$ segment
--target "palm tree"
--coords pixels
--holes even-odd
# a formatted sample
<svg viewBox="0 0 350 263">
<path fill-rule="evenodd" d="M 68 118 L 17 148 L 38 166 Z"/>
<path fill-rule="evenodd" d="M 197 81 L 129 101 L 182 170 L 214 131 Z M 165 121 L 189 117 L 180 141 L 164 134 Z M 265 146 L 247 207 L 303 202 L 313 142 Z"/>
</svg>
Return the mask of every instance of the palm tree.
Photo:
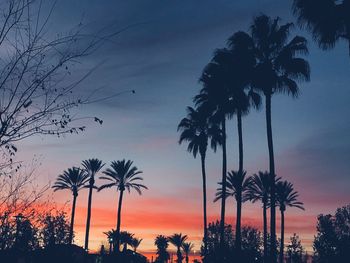
<svg viewBox="0 0 350 263">
<path fill-rule="evenodd" d="M 225 195 L 225 199 L 231 196 L 235 198 L 237 205 L 236 227 L 235 238 L 235 245 L 238 250 L 240 250 L 242 241 L 241 234 L 241 221 L 242 207 L 242 203 L 249 200 L 248 196 L 248 192 L 251 181 L 250 177 L 246 178 L 246 172 L 241 173 L 240 171 L 232 171 L 227 173 L 227 182 L 226 195 L 222 188 L 222 183 L 218 183 L 221 187 L 217 189 L 216 197 L 213 201 L 221 200 Z"/>
<path fill-rule="evenodd" d="M 197 106 L 205 109 L 212 113 L 209 121 L 212 123 L 221 125 L 221 135 L 222 157 L 222 187 L 225 191 L 226 187 L 227 161 L 226 142 L 226 118 L 230 118 L 232 115 L 232 105 L 230 99 L 229 83 L 226 79 L 229 75 L 227 67 L 219 64 L 212 60 L 204 69 L 200 79 L 203 86 L 199 94 L 194 97 L 194 101 Z M 221 203 L 220 228 L 220 246 L 223 250 L 225 240 L 224 239 L 225 214 L 226 206 L 226 200 L 222 198 Z"/>
<path fill-rule="evenodd" d="M 95 176 L 102 168 L 105 164 L 102 163 L 102 161 L 94 158 L 93 159 L 85 160 L 81 163 L 85 171 L 89 176 L 89 186 L 88 184 L 89 190 L 88 200 L 87 217 L 86 227 L 85 240 L 85 245 L 84 247 L 86 251 L 88 251 L 89 235 L 90 227 L 91 215 L 92 195 L 93 189 L 95 189 L 96 188 L 95 183 Z"/>
<path fill-rule="evenodd" d="M 180 233 L 178 234 L 173 234 L 172 236 L 168 237 L 169 242 L 174 245 L 177 249 L 177 263 L 181 263 L 183 258 L 181 251 L 181 249 L 183 246 L 183 245 L 187 239 L 187 235 L 183 235 Z"/>
<path fill-rule="evenodd" d="M 113 229 L 107 232 L 103 232 L 107 237 L 109 245 L 110 245 L 109 251 L 110 255 L 112 251 L 115 246 L 116 242 L 117 236 L 116 230 Z"/>
<path fill-rule="evenodd" d="M 131 244 L 132 249 L 133 247 L 135 254 L 137 251 L 137 249 L 140 245 L 143 240 L 144 239 L 137 238 L 133 238 Z"/>
<path fill-rule="evenodd" d="M 189 255 L 193 248 L 194 248 L 194 244 L 190 242 L 184 242 L 182 246 L 183 250 L 185 254 L 185 257 L 186 263 L 190 262 L 189 261 Z"/>
<path fill-rule="evenodd" d="M 285 219 L 284 214 L 286 210 L 287 207 L 295 207 L 304 210 L 303 203 L 299 201 L 298 200 L 299 195 L 297 191 L 294 191 L 294 189 L 293 184 L 287 181 L 282 181 L 284 182 L 277 182 L 276 185 L 276 205 L 279 206 L 280 211 L 281 215 L 281 235 L 280 248 L 279 263 L 283 263 L 284 249 L 284 229 Z"/>
<path fill-rule="evenodd" d="M 266 171 L 265 172 L 259 171 L 258 174 L 254 174 L 251 178 L 251 183 L 249 187 L 248 194 L 248 199 L 254 203 L 258 201 L 261 201 L 263 205 L 263 238 L 264 256 L 264 260 L 267 261 L 267 254 L 268 256 L 267 247 L 267 208 L 269 200 L 270 188 L 272 183 L 272 179 L 270 173 Z"/>
<path fill-rule="evenodd" d="M 75 214 L 76 202 L 78 195 L 79 190 L 80 190 L 85 187 L 86 184 L 89 179 L 89 175 L 85 173 L 85 171 L 80 169 L 76 167 L 72 167 L 65 171 L 60 175 L 58 177 L 55 183 L 52 187 L 54 191 L 63 190 L 69 190 L 72 192 L 73 196 L 73 200 L 71 214 L 71 218 L 69 238 L 70 243 L 72 243 L 73 239 L 74 227 L 74 222 Z"/>
<path fill-rule="evenodd" d="M 140 196 L 142 193 L 142 189 L 149 189 L 138 181 L 143 181 L 143 177 L 137 176 L 143 172 L 139 171 L 136 166 L 132 166 L 133 162 L 130 160 L 126 161 L 122 160 L 120 161 L 111 161 L 111 168 L 108 168 L 102 173 L 106 176 L 102 176 L 99 178 L 108 182 L 101 186 L 98 191 L 100 191 L 106 188 L 116 187 L 119 192 L 119 198 L 117 216 L 117 224 L 116 228 L 117 236 L 115 251 L 119 252 L 120 239 L 121 213 L 123 197 L 124 192 L 126 189 L 130 193 L 131 189 L 134 189 Z"/>
<path fill-rule="evenodd" d="M 157 253 L 156 251 L 157 257 L 155 261 L 157 263 L 167 263 L 170 257 L 168 251 L 167 253 L 168 243 L 168 238 L 162 235 L 158 235 L 155 239 L 154 245 L 155 244 L 157 248 Z"/>
<path fill-rule="evenodd" d="M 134 237 L 134 234 L 131 233 L 127 231 L 121 231 L 120 234 L 119 238 L 121 246 L 122 244 L 123 246 L 123 252 L 125 253 L 127 250 L 127 245 L 132 246 Z"/>
<path fill-rule="evenodd" d="M 294 14 L 298 16 L 298 22 L 303 25 L 312 32 L 313 37 L 322 49 L 332 49 L 338 41 L 342 39 L 348 41 L 349 54 L 350 56 L 350 3 L 346 0 L 294 0 L 293 7 Z"/>
<path fill-rule="evenodd" d="M 265 15 L 262 15 L 255 18 L 251 27 L 251 34 L 255 47 L 255 51 L 257 63 L 252 84 L 253 88 L 260 90 L 265 95 L 266 119 L 267 136 L 269 155 L 269 172 L 275 178 L 275 167 L 272 130 L 271 111 L 271 99 L 273 94 L 278 93 L 287 93 L 296 98 L 299 92 L 297 81 L 308 81 L 310 77 L 310 70 L 308 62 L 297 55 L 308 53 L 307 41 L 304 37 L 296 36 L 289 41 L 290 30 L 293 24 L 289 23 L 279 26 L 280 18 L 273 19 Z M 270 219 L 271 237 L 271 248 L 272 262 L 276 262 L 276 233 L 275 184 L 271 184 L 271 215 Z"/>
<path fill-rule="evenodd" d="M 188 144 L 187 150 L 196 158 L 196 157 L 199 152 L 201 159 L 202 180 L 203 202 L 203 218 L 204 222 L 203 226 L 204 230 L 204 250 L 206 254 L 207 248 L 207 212 L 206 189 L 206 176 L 205 161 L 207 148 L 208 144 L 208 140 L 211 139 L 211 147 L 216 151 L 217 146 L 220 142 L 220 132 L 218 127 L 210 123 L 208 113 L 204 108 L 194 109 L 188 106 L 187 111 L 188 112 L 187 117 L 182 119 L 178 126 L 178 131 L 181 131 L 179 142 L 180 144 L 186 140 Z"/>
</svg>

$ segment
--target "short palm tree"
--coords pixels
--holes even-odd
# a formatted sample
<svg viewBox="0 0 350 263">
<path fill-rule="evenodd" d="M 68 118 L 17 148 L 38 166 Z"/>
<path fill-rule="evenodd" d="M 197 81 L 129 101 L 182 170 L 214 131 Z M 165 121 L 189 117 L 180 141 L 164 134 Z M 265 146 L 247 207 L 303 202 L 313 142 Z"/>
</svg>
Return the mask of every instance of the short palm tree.
<svg viewBox="0 0 350 263">
<path fill-rule="evenodd" d="M 294 13 L 297 15 L 299 23 L 311 31 L 314 38 L 322 49 L 328 49 L 333 48 L 338 41 L 342 39 L 348 41 L 349 53 L 350 56 L 350 3 L 346 0 L 294 0 L 293 9 Z"/>
<path fill-rule="evenodd" d="M 157 248 L 157 253 L 156 251 L 157 256 L 155 262 L 158 263 L 167 263 L 170 257 L 168 251 L 167 253 L 168 243 L 168 238 L 162 235 L 158 235 L 155 239 L 154 245 L 155 244 Z"/>
<path fill-rule="evenodd" d="M 99 178 L 108 182 L 99 188 L 99 192 L 100 191 L 106 188 L 116 187 L 117 191 L 119 191 L 119 196 L 117 216 L 117 224 L 116 228 L 117 236 L 115 251 L 119 252 L 120 239 L 121 213 L 124 190 L 128 190 L 129 193 L 133 188 L 138 194 L 142 195 L 142 189 L 149 189 L 139 182 L 144 179 L 138 175 L 143 172 L 138 170 L 137 166 L 133 166 L 133 162 L 130 160 L 122 160 L 120 161 L 111 161 L 111 168 L 107 168 L 103 173 L 105 175 Z"/>
<path fill-rule="evenodd" d="M 280 18 L 273 19 L 265 15 L 260 15 L 254 19 L 251 29 L 251 35 L 254 45 L 257 64 L 255 68 L 252 84 L 253 88 L 262 92 L 265 97 L 266 126 L 269 157 L 269 171 L 271 175 L 275 177 L 275 166 L 273 142 L 271 112 L 271 101 L 273 94 L 282 93 L 297 97 L 299 90 L 298 81 L 308 81 L 310 78 L 310 70 L 308 62 L 298 55 L 308 54 L 307 41 L 304 37 L 296 36 L 289 41 L 290 32 L 293 25 L 291 22 L 280 26 Z M 270 218 L 271 240 L 271 250 L 272 262 L 276 262 L 276 217 L 275 202 L 276 204 L 275 187 L 274 182 L 271 186 L 271 214 Z"/>
<path fill-rule="evenodd" d="M 272 177 L 269 172 L 265 171 L 266 172 L 259 171 L 258 174 L 254 174 L 251 178 L 251 183 L 247 194 L 250 201 L 254 203 L 258 201 L 262 202 L 263 206 L 263 238 L 264 256 L 264 260 L 267 261 L 267 257 L 268 253 L 267 248 L 267 209 L 269 201 L 270 190 L 272 182 Z"/>
<path fill-rule="evenodd" d="M 89 179 L 89 175 L 83 170 L 80 169 L 76 167 L 72 167 L 74 168 L 70 168 L 65 171 L 60 175 L 58 177 L 55 183 L 52 187 L 54 191 L 63 190 L 69 190 L 71 191 L 73 195 L 73 199 L 71 217 L 70 229 L 69 238 L 71 244 L 73 240 L 74 226 L 74 222 L 75 214 L 76 202 L 78 195 L 79 190 L 80 190 L 85 187 Z"/>
<path fill-rule="evenodd" d="M 186 263 L 189 263 L 189 255 L 194 247 L 194 244 L 190 242 L 184 242 L 182 246 L 183 250 L 185 254 L 185 259 Z"/>
<path fill-rule="evenodd" d="M 109 250 L 110 255 L 112 251 L 115 246 L 117 237 L 116 230 L 113 229 L 107 232 L 103 232 L 107 237 L 109 245 L 110 245 Z"/>
<path fill-rule="evenodd" d="M 242 207 L 242 203 L 249 200 L 248 196 L 248 192 L 251 181 L 250 177 L 246 178 L 246 172 L 241 173 L 240 171 L 232 171 L 227 173 L 227 183 L 226 194 L 224 194 L 222 187 L 217 189 L 216 197 L 214 200 L 214 202 L 223 198 L 223 197 L 227 198 L 231 196 L 235 198 L 237 205 L 236 225 L 235 240 L 235 245 L 238 250 L 240 250 L 242 241 L 241 232 L 241 223 Z M 218 185 L 222 186 L 222 182 Z"/>
<path fill-rule="evenodd" d="M 285 213 L 287 207 L 295 207 L 304 210 L 303 203 L 299 201 L 298 200 L 299 195 L 297 191 L 294 191 L 294 188 L 292 183 L 285 181 L 281 181 L 276 183 L 276 203 L 280 210 L 281 214 L 281 235 L 280 248 L 279 263 L 283 263 L 284 251 L 284 233 L 285 221 L 285 217 L 284 213 Z"/>
<path fill-rule="evenodd" d="M 177 234 L 177 233 L 169 237 L 168 238 L 169 242 L 174 245 L 177 249 L 177 263 L 182 263 L 183 257 L 181 251 L 181 247 L 182 249 L 183 245 L 187 239 L 187 235 L 182 235 L 181 233 Z"/>
<path fill-rule="evenodd" d="M 85 160 L 82 163 L 83 168 L 85 171 L 89 176 L 89 182 L 88 186 L 89 190 L 88 200 L 87 215 L 86 229 L 85 238 L 85 250 L 88 250 L 89 237 L 90 227 L 91 215 L 92 197 L 93 189 L 96 189 L 95 182 L 95 178 L 96 174 L 100 171 L 105 164 L 100 160 L 95 158 L 91 159 Z"/>
<path fill-rule="evenodd" d="M 127 245 L 132 246 L 132 243 L 134 238 L 134 234 L 131 233 L 127 231 L 121 231 L 120 234 L 120 243 L 123 247 L 123 252 L 125 253 L 127 250 Z"/>
<path fill-rule="evenodd" d="M 214 151 L 216 151 L 217 146 L 220 142 L 220 131 L 218 127 L 210 123 L 208 111 L 207 112 L 204 108 L 194 109 L 188 106 L 187 111 L 188 112 L 187 117 L 182 119 L 178 126 L 178 131 L 181 131 L 179 142 L 180 144 L 185 141 L 189 143 L 187 149 L 195 158 L 199 152 L 201 159 L 202 182 L 203 200 L 203 217 L 204 225 L 203 223 L 204 233 L 204 250 L 206 254 L 207 248 L 207 213 L 206 176 L 205 161 L 208 143 L 209 139 L 211 139 L 211 146 Z"/>
<path fill-rule="evenodd" d="M 135 238 L 135 237 L 132 239 L 131 246 L 133 248 L 134 252 L 137 252 L 137 250 L 143 240 L 144 239 L 139 238 Z"/>
</svg>

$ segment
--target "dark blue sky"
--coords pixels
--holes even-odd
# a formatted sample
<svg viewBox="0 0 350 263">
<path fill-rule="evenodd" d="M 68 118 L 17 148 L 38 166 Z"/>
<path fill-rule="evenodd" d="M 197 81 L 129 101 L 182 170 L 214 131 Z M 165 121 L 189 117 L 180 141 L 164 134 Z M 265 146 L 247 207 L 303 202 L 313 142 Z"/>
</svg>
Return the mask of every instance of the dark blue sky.
<svg viewBox="0 0 350 263">
<path fill-rule="evenodd" d="M 88 131 L 81 136 L 68 137 L 62 140 L 47 138 L 27 141 L 22 148 L 20 155 L 30 158 L 33 153 L 43 156 L 41 176 L 52 181 L 63 169 L 79 164 L 82 159 L 93 157 L 101 158 L 106 162 L 123 158 L 131 158 L 144 173 L 145 182 L 150 188 L 144 198 L 174 200 L 174 204 L 185 202 L 193 203 L 200 214 L 200 177 L 199 162 L 186 153 L 186 147 L 177 145 L 178 135 L 175 128 L 185 113 L 185 107 L 191 105 L 191 99 L 199 89 L 198 76 L 216 48 L 223 47 L 227 38 L 237 30 L 248 30 L 253 16 L 262 13 L 272 16 L 280 16 L 283 22 L 294 21 L 291 11 L 291 1 L 261 1 L 187 0 L 179 1 L 161 0 L 115 1 L 59 0 L 50 27 L 56 31 L 65 31 L 81 21 L 88 31 L 93 32 L 107 25 L 112 25 L 112 30 L 140 23 L 119 35 L 112 43 L 108 43 L 76 69 L 76 74 L 103 62 L 81 89 L 90 90 L 103 87 L 103 94 L 108 96 L 123 90 L 135 89 L 136 95 L 128 94 L 86 107 L 80 114 L 101 117 L 104 121 L 103 126 L 89 125 Z M 294 33 L 301 34 L 309 39 L 310 54 L 307 58 L 311 66 L 311 83 L 301 83 L 301 94 L 297 101 L 284 95 L 276 95 L 273 99 L 273 127 L 277 173 L 294 183 L 306 205 L 306 212 L 295 211 L 295 215 L 314 216 L 322 212 L 331 212 L 350 200 L 349 188 L 350 184 L 350 141 L 349 137 L 350 59 L 345 43 L 339 43 L 334 50 L 323 52 L 311 40 L 308 32 L 300 31 L 296 26 Z M 264 111 L 250 113 L 244 120 L 245 161 L 247 170 L 250 174 L 268 168 Z M 209 188 L 212 195 L 220 176 L 220 155 L 209 154 L 208 166 Z M 236 169 L 238 164 L 235 122 L 229 123 L 229 169 Z M 110 208 L 105 201 L 115 197 L 106 192 L 100 194 L 96 201 L 103 207 Z M 306 225 L 304 237 L 312 237 L 311 225 Z M 217 215 L 219 210 L 217 205 L 210 205 L 210 214 Z M 249 206 L 247 214 L 253 218 L 257 207 Z M 165 208 L 181 213 L 183 208 L 174 206 Z M 57 196 L 58 200 L 65 201 L 66 196 Z M 129 200 L 138 200 L 136 195 Z M 229 213 L 233 214 L 233 206 Z"/>
</svg>

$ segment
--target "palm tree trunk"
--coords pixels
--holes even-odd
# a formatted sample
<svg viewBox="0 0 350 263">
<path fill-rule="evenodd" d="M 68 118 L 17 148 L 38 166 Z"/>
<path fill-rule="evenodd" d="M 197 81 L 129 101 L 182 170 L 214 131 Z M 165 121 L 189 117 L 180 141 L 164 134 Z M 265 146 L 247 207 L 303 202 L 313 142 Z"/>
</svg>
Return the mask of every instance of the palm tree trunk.
<svg viewBox="0 0 350 263">
<path fill-rule="evenodd" d="M 267 263 L 267 257 L 268 253 L 267 248 L 267 207 L 266 202 L 263 202 L 263 238 L 264 256 L 264 262 Z"/>
<path fill-rule="evenodd" d="M 77 194 L 73 194 L 73 201 L 71 215 L 71 220 L 70 227 L 69 240 L 70 244 L 72 244 L 73 238 L 74 224 L 75 212 L 76 204 Z"/>
<path fill-rule="evenodd" d="M 202 153 L 201 156 L 201 162 L 202 174 L 203 192 L 203 214 L 204 226 L 203 224 L 204 230 L 204 250 L 205 256 L 207 253 L 207 209 L 206 190 L 206 178 L 205 159 L 205 153 Z"/>
<path fill-rule="evenodd" d="M 242 173 L 243 171 L 243 143 L 242 126 L 242 114 L 240 110 L 237 113 L 237 122 L 238 130 L 239 148 L 239 172 Z"/>
<path fill-rule="evenodd" d="M 189 263 L 189 257 L 187 253 L 186 256 L 186 263 Z"/>
<path fill-rule="evenodd" d="M 235 243 L 236 249 L 238 253 L 241 251 L 241 220 L 242 202 L 242 193 L 240 193 L 238 197 L 237 204 L 237 209 L 236 226 L 236 239 Z"/>
<path fill-rule="evenodd" d="M 180 248 L 178 248 L 177 251 L 177 263 L 182 263 L 182 256 Z"/>
<path fill-rule="evenodd" d="M 117 220 L 116 233 L 117 231 L 116 244 L 115 251 L 119 253 L 120 251 L 120 235 L 121 217 L 121 212 L 122 206 L 123 194 L 124 190 L 120 190 L 119 202 L 118 205 Z"/>
<path fill-rule="evenodd" d="M 86 251 L 88 251 L 89 235 L 90 226 L 91 216 L 91 215 L 92 197 L 94 181 L 93 182 L 93 178 L 91 178 L 90 181 L 89 193 L 88 200 L 87 217 L 86 227 L 85 240 L 85 245 L 84 247 Z"/>
<path fill-rule="evenodd" d="M 224 236 L 225 230 L 225 211 L 226 197 L 225 199 L 226 191 L 226 182 L 227 166 L 226 145 L 226 120 L 224 115 L 222 118 L 222 132 L 223 136 L 222 141 L 222 151 L 223 155 L 222 166 L 222 191 L 224 196 L 221 200 L 221 208 L 220 229 L 220 247 L 223 251 L 225 241 L 224 238 L 226 237 Z"/>
<path fill-rule="evenodd" d="M 270 218 L 271 248 L 271 263 L 275 263 L 277 259 L 276 248 L 276 212 L 275 201 L 276 203 L 275 196 L 275 167 L 274 158 L 273 141 L 272 132 L 271 109 L 271 94 L 265 95 L 266 101 L 266 120 L 267 132 L 267 136 L 269 155 L 269 161 L 270 173 L 272 177 L 271 190 L 270 196 L 271 204 L 270 212 L 271 214 Z"/>
<path fill-rule="evenodd" d="M 281 210 L 281 234 L 280 249 L 279 262 L 282 263 L 283 263 L 284 251 L 284 222 L 285 224 L 284 219 L 284 212 L 285 211 Z"/>
</svg>

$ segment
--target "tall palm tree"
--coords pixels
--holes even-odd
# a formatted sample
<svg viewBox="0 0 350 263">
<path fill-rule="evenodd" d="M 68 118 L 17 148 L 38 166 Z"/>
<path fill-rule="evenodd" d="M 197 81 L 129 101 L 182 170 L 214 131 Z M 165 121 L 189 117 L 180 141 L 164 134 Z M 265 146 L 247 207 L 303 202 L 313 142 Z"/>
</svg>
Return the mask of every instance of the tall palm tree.
<svg viewBox="0 0 350 263">
<path fill-rule="evenodd" d="M 193 248 L 194 248 L 194 244 L 190 242 L 184 242 L 182 246 L 183 250 L 185 254 L 185 259 L 186 263 L 189 263 L 189 255 Z"/>
<path fill-rule="evenodd" d="M 198 95 L 194 97 L 194 101 L 197 106 L 205 109 L 212 113 L 210 120 L 213 123 L 221 125 L 221 132 L 222 136 L 221 140 L 222 152 L 222 187 L 225 191 L 226 187 L 227 161 L 226 140 L 226 119 L 232 117 L 232 103 L 230 100 L 230 94 L 229 83 L 227 79 L 229 75 L 228 68 L 212 60 L 204 69 L 200 78 L 200 81 L 203 85 L 203 87 Z M 225 214 L 226 206 L 226 202 L 225 198 L 221 200 L 220 230 L 220 246 L 223 250 L 225 240 L 224 239 Z"/>
<path fill-rule="evenodd" d="M 273 19 L 265 15 L 262 15 L 255 18 L 251 27 L 251 34 L 255 47 L 255 52 L 257 63 L 252 84 L 254 88 L 259 90 L 263 93 L 265 97 L 267 138 L 269 154 L 269 171 L 275 178 L 275 165 L 273 143 L 271 113 L 271 100 L 274 93 L 286 93 L 296 97 L 299 93 L 298 81 L 308 81 L 310 78 L 310 70 L 308 62 L 297 55 L 303 54 L 307 54 L 308 50 L 307 45 L 307 41 L 304 37 L 296 36 L 289 41 L 290 30 L 293 25 L 291 22 L 280 26 L 280 18 Z M 270 219 L 271 237 L 271 248 L 272 262 L 276 262 L 276 235 L 275 184 L 271 184 L 271 215 Z"/>
<path fill-rule="evenodd" d="M 217 146 L 220 142 L 220 132 L 218 127 L 214 125 L 209 122 L 209 112 L 204 108 L 194 109 L 188 106 L 187 111 L 188 112 L 187 117 L 182 119 L 178 126 L 178 131 L 181 131 L 179 142 L 180 144 L 185 141 L 189 143 L 187 149 L 195 158 L 199 152 L 201 159 L 202 182 L 203 200 L 203 218 L 204 222 L 203 226 L 204 230 L 204 250 L 206 254 L 207 248 L 207 211 L 206 178 L 206 174 L 205 161 L 208 143 L 208 140 L 211 139 L 211 147 L 216 151 Z"/>
<path fill-rule="evenodd" d="M 167 253 L 168 243 L 168 238 L 162 235 L 158 235 L 155 239 L 155 242 L 154 242 L 157 248 L 157 253 L 156 251 L 157 257 L 155 261 L 155 262 L 160 263 L 167 263 L 170 257 L 168 251 Z"/>
<path fill-rule="evenodd" d="M 280 248 L 279 263 L 283 263 L 284 251 L 284 233 L 285 221 L 285 217 L 284 213 L 285 213 L 287 207 L 295 207 L 304 210 L 303 203 L 299 201 L 298 200 L 299 195 L 297 191 L 294 191 L 294 189 L 293 184 L 287 181 L 283 181 L 282 183 L 281 181 L 276 183 L 276 205 L 279 206 L 280 211 L 281 215 L 281 235 Z"/>
<path fill-rule="evenodd" d="M 140 196 L 142 193 L 142 189 L 149 189 L 139 182 L 144 179 L 138 175 L 143 172 L 138 170 L 137 166 L 132 166 L 133 162 L 130 160 L 123 160 L 119 161 L 111 161 L 111 168 L 107 168 L 103 173 L 105 175 L 99 178 L 108 182 L 101 186 L 98 191 L 100 191 L 106 188 L 116 187 L 117 191 L 119 191 L 119 196 L 117 216 L 117 224 L 116 228 L 117 236 L 115 251 L 119 253 L 120 239 L 121 213 L 123 197 L 124 192 L 126 189 L 130 193 L 131 189 L 134 189 Z"/>
<path fill-rule="evenodd" d="M 218 183 L 221 187 L 217 189 L 216 197 L 213 201 L 221 200 L 225 195 L 225 199 L 231 196 L 235 198 L 237 205 L 236 223 L 235 242 L 236 249 L 240 250 L 242 242 L 241 231 L 241 221 L 242 207 L 242 203 L 249 200 L 248 192 L 251 181 L 250 177 L 246 178 L 246 172 L 241 173 L 240 171 L 232 171 L 227 173 L 227 182 L 226 195 L 223 190 L 222 183 Z"/>
<path fill-rule="evenodd" d="M 332 49 L 338 41 L 342 39 L 348 41 L 349 54 L 350 56 L 350 6 L 349 1 L 345 0 L 294 0 L 293 7 L 294 14 L 297 15 L 299 23 L 311 31 L 314 38 L 322 49 Z"/>
<path fill-rule="evenodd" d="M 85 173 L 85 171 L 80 169 L 76 167 L 72 167 L 74 168 L 69 168 L 60 175 L 58 177 L 55 183 L 52 187 L 54 191 L 63 190 L 69 190 L 72 192 L 73 196 L 73 200 L 71 214 L 71 218 L 69 238 L 71 244 L 73 240 L 75 214 L 76 202 L 78 195 L 79 190 L 80 190 L 85 187 L 85 186 L 89 179 L 89 175 Z"/>
<path fill-rule="evenodd" d="M 131 246 L 134 250 L 134 252 L 137 252 L 137 250 L 143 240 L 144 239 L 138 238 L 133 238 L 131 244 Z"/>
<path fill-rule="evenodd" d="M 177 249 L 177 263 L 182 263 L 183 255 L 182 257 L 181 249 L 183 246 L 183 245 L 187 239 L 187 235 L 182 235 L 181 233 L 177 234 L 177 233 L 169 237 L 168 238 L 169 242 L 174 245 Z"/>
<path fill-rule="evenodd" d="M 261 201 L 263 205 L 263 239 L 264 255 L 264 259 L 266 263 L 267 261 L 267 257 L 268 253 L 267 248 L 267 207 L 268 207 L 270 191 L 271 185 L 273 181 L 272 177 L 270 173 L 266 171 L 265 172 L 259 171 L 258 174 L 254 174 L 251 178 L 251 183 L 249 187 L 248 194 L 248 199 L 254 203 L 258 201 Z"/>
<path fill-rule="evenodd" d="M 86 173 L 88 174 L 89 178 L 89 186 L 88 184 L 89 192 L 88 198 L 87 219 L 86 224 L 85 243 L 85 247 L 84 245 L 85 250 L 88 250 L 89 236 L 90 227 L 91 215 L 92 197 L 93 189 L 96 189 L 95 182 L 95 176 L 102 168 L 105 164 L 100 160 L 95 158 L 91 159 L 85 160 L 81 163 Z"/>
</svg>

